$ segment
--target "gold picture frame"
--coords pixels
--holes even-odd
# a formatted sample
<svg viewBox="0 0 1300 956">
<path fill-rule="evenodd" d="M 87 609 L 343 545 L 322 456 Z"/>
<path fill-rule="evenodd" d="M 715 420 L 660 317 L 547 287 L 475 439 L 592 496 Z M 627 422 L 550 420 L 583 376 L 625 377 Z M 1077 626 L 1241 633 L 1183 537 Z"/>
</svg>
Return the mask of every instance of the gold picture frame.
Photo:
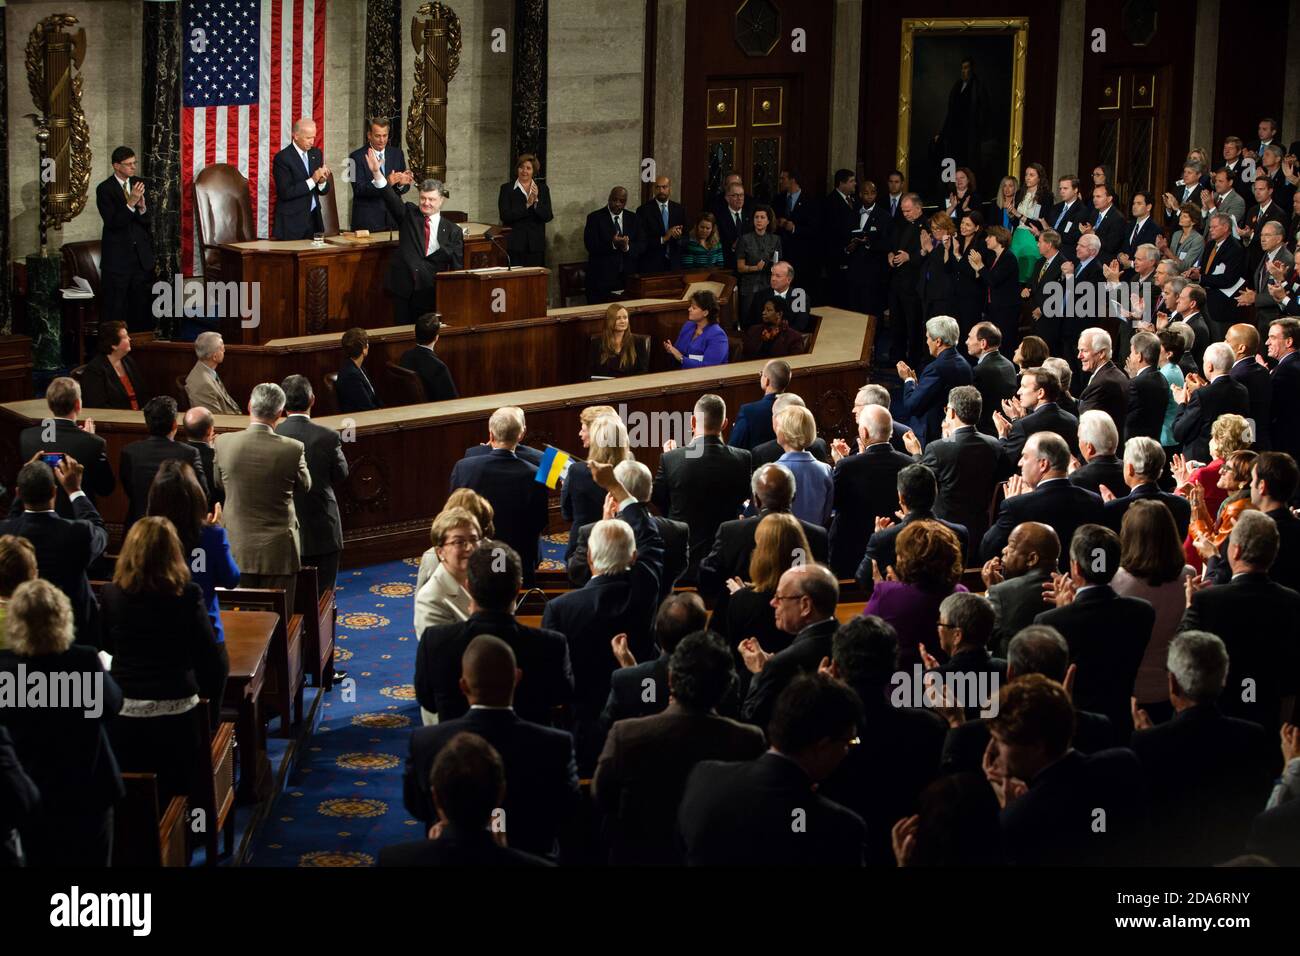
<svg viewBox="0 0 1300 956">
<path fill-rule="evenodd" d="M 1012 94 L 1007 175 L 1018 175 L 1022 151 L 1029 17 L 1010 18 L 903 18 L 901 29 L 900 66 L 896 168 L 908 176 L 913 97 L 914 39 L 917 34 L 936 34 L 957 36 L 962 34 L 1007 35 L 1012 36 Z"/>
</svg>

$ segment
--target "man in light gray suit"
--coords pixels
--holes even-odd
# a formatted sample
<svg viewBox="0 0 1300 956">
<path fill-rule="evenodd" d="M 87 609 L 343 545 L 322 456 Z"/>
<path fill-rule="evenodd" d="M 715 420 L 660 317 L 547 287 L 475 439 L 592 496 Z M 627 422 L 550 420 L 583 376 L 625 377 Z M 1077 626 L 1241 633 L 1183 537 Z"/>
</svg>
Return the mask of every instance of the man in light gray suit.
<svg viewBox="0 0 1300 956">
<path fill-rule="evenodd" d="M 285 590 L 288 609 L 293 609 L 296 574 L 302 566 L 295 494 L 311 490 L 312 482 L 302 441 L 276 434 L 273 428 L 285 406 L 285 393 L 274 383 L 262 383 L 254 388 L 249 404 L 250 424 L 246 430 L 217 436 L 214 453 L 214 483 L 225 491 L 226 502 L 222 515 L 234 556 L 241 571 L 241 586 L 256 588 L 276 588 Z"/>
<path fill-rule="evenodd" d="M 225 352 L 223 339 L 219 333 L 210 331 L 200 334 L 194 343 L 197 361 L 185 380 L 185 388 L 191 407 L 203 407 L 215 414 L 241 414 L 242 409 L 226 389 L 216 370 L 223 360 Z"/>
<path fill-rule="evenodd" d="M 1208 236 L 1209 216 L 1216 211 L 1232 217 L 1234 224 L 1234 236 L 1236 232 L 1236 226 L 1240 225 L 1246 215 L 1246 205 L 1242 195 L 1235 190 L 1231 173 L 1222 168 L 1213 174 L 1213 193 L 1207 190 L 1202 192 L 1202 203 L 1204 215 L 1203 229 Z"/>
<path fill-rule="evenodd" d="M 1287 274 L 1294 264 L 1294 255 L 1285 247 L 1285 231 L 1279 222 L 1270 219 L 1260 229 L 1260 244 L 1263 254 L 1247 285 L 1236 297 L 1238 304 L 1243 307 L 1255 305 L 1255 324 L 1260 333 L 1260 344 L 1266 343 L 1269 326 L 1279 318 L 1281 314 L 1278 304 L 1269 293 L 1269 284 L 1272 280 L 1270 264 L 1279 262 Z"/>
</svg>

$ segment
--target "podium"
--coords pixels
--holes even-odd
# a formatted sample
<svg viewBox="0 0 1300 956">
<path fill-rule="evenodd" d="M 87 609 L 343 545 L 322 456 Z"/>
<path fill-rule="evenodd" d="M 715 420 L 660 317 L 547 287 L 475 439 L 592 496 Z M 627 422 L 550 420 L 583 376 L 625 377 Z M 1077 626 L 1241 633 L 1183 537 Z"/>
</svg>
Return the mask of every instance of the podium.
<svg viewBox="0 0 1300 956">
<path fill-rule="evenodd" d="M 542 317 L 547 315 L 549 270 L 543 267 L 522 267 L 513 269 L 493 268 L 442 272 L 437 275 L 437 308 L 444 322 L 459 327 L 507 322 Z"/>
</svg>

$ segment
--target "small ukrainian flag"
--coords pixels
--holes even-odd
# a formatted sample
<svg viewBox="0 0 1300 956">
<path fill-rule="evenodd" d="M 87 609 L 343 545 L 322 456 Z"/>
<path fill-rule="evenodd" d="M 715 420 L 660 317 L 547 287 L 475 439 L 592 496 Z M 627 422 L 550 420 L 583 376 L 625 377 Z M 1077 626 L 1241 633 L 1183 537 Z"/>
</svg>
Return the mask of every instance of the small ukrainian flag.
<svg viewBox="0 0 1300 956">
<path fill-rule="evenodd" d="M 570 455 L 552 446 L 548 446 L 543 455 L 538 467 L 535 478 L 537 482 L 542 483 L 553 489 L 557 487 L 559 482 L 564 475 L 572 459 Z"/>
</svg>

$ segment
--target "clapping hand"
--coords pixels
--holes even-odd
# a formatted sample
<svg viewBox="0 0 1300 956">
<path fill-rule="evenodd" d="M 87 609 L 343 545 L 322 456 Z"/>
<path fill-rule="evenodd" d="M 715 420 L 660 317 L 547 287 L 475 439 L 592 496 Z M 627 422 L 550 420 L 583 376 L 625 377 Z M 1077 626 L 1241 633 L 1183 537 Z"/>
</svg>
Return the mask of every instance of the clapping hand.
<svg viewBox="0 0 1300 956">
<path fill-rule="evenodd" d="M 768 653 L 763 650 L 756 638 L 750 637 L 740 642 L 738 647 L 747 670 L 754 674 L 760 672 L 773 655 Z"/>
<path fill-rule="evenodd" d="M 1022 404 L 1018 397 L 1014 396 L 1010 398 L 1002 400 L 1002 408 L 1003 412 L 1008 418 L 1013 420 L 1024 416 L 1025 412 Z"/>
<path fill-rule="evenodd" d="M 1144 709 L 1139 708 L 1136 697 L 1130 697 L 1130 702 L 1133 725 L 1135 730 L 1141 730 L 1150 729 L 1153 725 L 1149 715 Z"/>
<path fill-rule="evenodd" d="M 679 362 L 683 361 L 683 355 L 669 340 L 665 339 L 663 342 L 663 348 Z"/>
<path fill-rule="evenodd" d="M 993 416 L 995 427 L 1000 437 L 1004 437 L 1008 436 L 1012 429 L 1012 422 L 1004 415 L 1002 411 L 995 411 Z"/>
<path fill-rule="evenodd" d="M 1004 494 L 1004 498 L 1008 499 L 1014 497 L 1027 493 L 1031 490 L 1021 475 L 1013 475 L 1003 484 Z"/>
<path fill-rule="evenodd" d="M 879 531 L 885 530 L 887 529 L 895 524 L 893 520 L 885 516 L 877 516 L 874 520 L 874 530 Z"/>
<path fill-rule="evenodd" d="M 1060 608 L 1073 602 L 1075 595 L 1074 585 L 1069 575 L 1052 571 L 1050 580 L 1042 584 L 1044 600 Z"/>
<path fill-rule="evenodd" d="M 842 459 L 851 455 L 851 451 L 847 442 L 843 439 L 836 438 L 832 442 L 831 447 L 833 460 L 837 462 Z"/>
<path fill-rule="evenodd" d="M 1209 582 L 1203 578 L 1194 574 L 1188 576 L 1185 580 L 1185 601 L 1187 606 L 1190 606 L 1195 593 L 1205 587 L 1209 586 Z"/>
<path fill-rule="evenodd" d="M 1103 502 L 1108 502 L 1116 499 L 1115 493 L 1106 485 L 1099 485 L 1099 492 Z"/>
<path fill-rule="evenodd" d="M 132 186 L 130 198 L 127 202 L 128 208 L 134 208 L 144 199 L 145 185 L 143 182 L 137 182 Z"/>
<path fill-rule="evenodd" d="M 1002 561 L 1000 557 L 994 557 L 985 562 L 981 569 L 981 578 L 987 589 L 988 588 L 1000 583 L 1004 580 Z"/>
<path fill-rule="evenodd" d="M 635 667 L 637 662 L 629 648 L 628 637 L 627 633 L 618 633 L 611 641 L 611 649 L 616 660 L 621 668 Z"/>
<path fill-rule="evenodd" d="M 921 642 L 917 644 L 919 656 L 925 670 L 936 670 L 940 665 L 939 661 L 927 651 L 925 643 Z"/>
<path fill-rule="evenodd" d="M 1209 561 L 1218 553 L 1218 549 L 1211 537 L 1205 534 L 1198 534 L 1193 541 L 1193 546 L 1203 561 Z"/>
<path fill-rule="evenodd" d="M 1289 764 L 1291 760 L 1300 758 L 1300 726 L 1285 722 L 1280 729 L 1281 748 L 1285 764 Z"/>
<path fill-rule="evenodd" d="M 1273 281 L 1269 283 L 1269 293 L 1275 302 L 1280 303 L 1286 298 L 1286 288 L 1283 282 L 1277 281 Z"/>
<path fill-rule="evenodd" d="M 883 574 L 878 561 L 873 560 L 872 565 L 873 581 L 877 583 L 884 581 L 898 581 L 893 566 L 889 566 Z"/>
<path fill-rule="evenodd" d="M 904 435 L 902 440 L 906 449 L 909 454 L 916 455 L 922 453 L 922 446 L 920 440 L 910 428 Z"/>
<path fill-rule="evenodd" d="M 920 815 L 913 815 L 898 820 L 891 829 L 891 845 L 894 857 L 898 866 L 907 866 L 915 849 L 916 835 L 919 828 Z"/>
<path fill-rule="evenodd" d="M 984 267 L 984 262 L 981 254 L 976 249 L 971 249 L 968 255 L 968 261 L 972 269 L 978 273 Z"/>
<path fill-rule="evenodd" d="M 746 587 L 745 582 L 738 576 L 734 576 L 726 580 L 725 584 L 727 588 L 729 595 L 733 595 Z"/>
<path fill-rule="evenodd" d="M 896 371 L 899 377 L 904 381 L 916 379 L 916 374 L 912 368 L 904 361 L 899 361 L 896 365 Z"/>
<path fill-rule="evenodd" d="M 1075 268 L 1074 263 L 1069 261 L 1061 262 L 1060 270 L 1063 277 L 1068 277 L 1073 276 Z"/>
</svg>

